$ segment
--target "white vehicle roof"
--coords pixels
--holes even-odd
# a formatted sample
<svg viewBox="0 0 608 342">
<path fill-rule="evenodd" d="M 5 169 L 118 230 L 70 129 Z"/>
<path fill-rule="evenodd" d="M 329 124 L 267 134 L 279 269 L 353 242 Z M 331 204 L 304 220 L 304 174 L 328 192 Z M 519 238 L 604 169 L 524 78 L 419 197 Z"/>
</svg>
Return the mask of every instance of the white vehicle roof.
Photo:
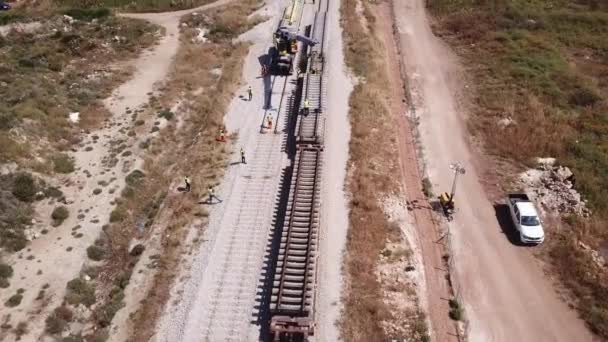
<svg viewBox="0 0 608 342">
<path fill-rule="evenodd" d="M 538 216 L 537 212 L 532 202 L 520 202 L 516 203 L 517 208 L 520 214 L 520 216 Z"/>
</svg>

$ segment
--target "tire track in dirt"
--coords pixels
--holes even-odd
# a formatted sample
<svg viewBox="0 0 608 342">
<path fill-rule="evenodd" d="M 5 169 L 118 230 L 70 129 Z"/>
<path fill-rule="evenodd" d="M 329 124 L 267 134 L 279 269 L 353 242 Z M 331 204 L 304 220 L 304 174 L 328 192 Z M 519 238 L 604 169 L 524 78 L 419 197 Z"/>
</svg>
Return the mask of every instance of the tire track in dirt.
<svg viewBox="0 0 608 342">
<path fill-rule="evenodd" d="M 575 312 L 559 299 L 549 280 L 545 278 L 542 269 L 529 251 L 510 244 L 498 225 L 493 207 L 485 195 L 475 168 L 475 157 L 469 148 L 464 121 L 463 109 L 458 107 L 455 100 L 463 84 L 458 76 L 459 68 L 453 55 L 445 45 L 432 34 L 422 0 L 393 1 L 396 14 L 398 32 L 409 84 L 421 123 L 420 129 L 426 164 L 435 189 L 444 191 L 450 188 L 453 175 L 449 167 L 450 162 L 461 161 L 467 169 L 467 174 L 460 180 L 457 201 L 458 210 L 450 227 L 453 239 L 456 278 L 466 309 L 465 313 L 470 325 L 469 340 L 476 341 L 591 341 L 591 336 Z"/>
</svg>

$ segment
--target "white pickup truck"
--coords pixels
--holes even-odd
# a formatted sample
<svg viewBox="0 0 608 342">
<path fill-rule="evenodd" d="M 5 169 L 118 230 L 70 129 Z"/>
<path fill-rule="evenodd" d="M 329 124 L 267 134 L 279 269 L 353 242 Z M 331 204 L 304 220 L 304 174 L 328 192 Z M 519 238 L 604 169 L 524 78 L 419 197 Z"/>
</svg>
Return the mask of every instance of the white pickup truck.
<svg viewBox="0 0 608 342">
<path fill-rule="evenodd" d="M 544 231 L 542 227 L 541 222 L 536 209 L 534 205 L 526 194 L 519 193 L 517 194 L 508 194 L 507 201 L 510 211 L 512 219 L 516 228 L 519 232 L 521 242 L 525 244 L 541 244 L 544 240 Z"/>
</svg>

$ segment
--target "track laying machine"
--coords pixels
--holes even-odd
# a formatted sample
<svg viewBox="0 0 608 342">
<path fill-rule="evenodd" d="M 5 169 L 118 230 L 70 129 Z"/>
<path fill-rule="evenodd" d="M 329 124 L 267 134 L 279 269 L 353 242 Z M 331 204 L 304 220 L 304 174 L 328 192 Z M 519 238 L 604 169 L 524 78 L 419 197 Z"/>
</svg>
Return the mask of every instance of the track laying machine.
<svg viewBox="0 0 608 342">
<path fill-rule="evenodd" d="M 299 33 L 299 23 L 304 4 L 302 0 L 294 0 L 291 5 L 285 9 L 284 14 L 274 35 L 274 48 L 272 49 L 270 65 L 270 72 L 275 75 L 291 75 L 293 72 L 293 62 L 298 51 L 298 41 L 308 45 L 313 46 L 318 42 Z"/>
</svg>

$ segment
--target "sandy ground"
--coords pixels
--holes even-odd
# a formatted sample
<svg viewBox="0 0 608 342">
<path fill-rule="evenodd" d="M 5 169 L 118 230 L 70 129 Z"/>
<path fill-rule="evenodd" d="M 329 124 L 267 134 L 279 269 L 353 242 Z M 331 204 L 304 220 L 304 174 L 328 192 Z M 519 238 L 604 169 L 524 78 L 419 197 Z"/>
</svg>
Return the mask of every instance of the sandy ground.
<svg viewBox="0 0 608 342">
<path fill-rule="evenodd" d="M 448 164 L 455 161 L 462 162 L 468 172 L 460 180 L 456 201 L 458 208 L 454 221 L 450 225 L 452 236 L 456 269 L 457 289 L 464 300 L 471 341 L 588 341 L 592 338 L 583 323 L 567 305 L 559 299 L 549 279 L 544 276 L 542 269 L 529 250 L 511 245 L 499 227 L 492 204 L 485 195 L 473 163 L 474 156 L 468 146 L 464 124 L 465 114 L 457 105 L 456 96 L 464 85 L 458 78 L 457 62 L 446 46 L 432 34 L 425 12 L 423 0 L 399 0 L 394 3 L 404 59 L 408 74 L 408 79 L 421 124 L 420 129 L 428 171 L 436 192 L 449 190 L 453 176 Z"/>
<path fill-rule="evenodd" d="M 278 14 L 282 12 L 281 4 L 272 1 L 261 11 L 274 18 L 244 34 L 241 39 L 250 40 L 253 44 L 245 61 L 243 78 L 246 83 L 230 104 L 225 120 L 228 133 L 238 133 L 238 139 L 235 143 L 235 148 L 243 147 L 248 164 L 240 164 L 236 154 L 220 185 L 216 190 L 221 202 L 210 206 L 209 224 L 202 236 L 203 241 L 187 267 L 181 272 L 184 280 L 172 289 L 171 302 L 176 304 L 166 308 L 157 328 L 154 341 L 183 341 L 258 340 L 261 328 L 256 322 L 256 297 L 265 255 L 265 248 L 272 224 L 282 171 L 288 164 L 287 154 L 282 149 L 284 138 L 285 112 L 281 110 L 277 135 L 265 129 L 260 134 L 260 127 L 266 115 L 271 115 L 276 122 L 283 78 L 276 78 L 271 99 L 271 109 L 266 112 L 263 108 L 264 81 L 259 77 L 260 69 L 258 58 L 267 52 Z M 247 85 L 251 85 L 254 96 L 251 102 L 240 98 L 246 91 Z M 288 83 L 287 94 L 295 88 L 294 84 Z"/>
<path fill-rule="evenodd" d="M 130 147 L 137 146 L 137 141 L 130 141 L 125 132 L 132 123 L 127 110 L 134 110 L 148 102 L 149 96 L 166 77 L 178 47 L 178 25 L 180 16 L 200 8 L 182 12 L 125 15 L 149 20 L 164 27 L 166 32 L 157 45 L 140 55 L 138 59 L 131 63 L 135 70 L 132 78 L 116 89 L 104 102 L 113 115 L 103 128 L 84 137 L 82 147 L 73 153 L 77 171 L 72 174 L 59 177 L 58 182 L 67 199 L 70 216 L 58 228 L 50 228 L 50 213 L 56 204 L 44 203 L 38 205 L 35 229 L 49 228 L 49 233 L 31 242 L 26 251 L 8 260 L 13 266 L 15 274 L 11 280 L 11 287 L 0 293 L 0 302 L 4 303 L 19 288 L 26 289 L 22 303 L 15 310 L 3 309 L 2 316 L 3 323 L 8 315 L 13 326 L 22 321 L 28 321 L 28 333 L 21 338 L 26 341 L 37 340 L 44 328 L 44 320 L 50 311 L 62 302 L 65 292 L 66 283 L 77 276 L 84 265 L 92 262 L 87 259 L 86 250 L 98 237 L 114 206 L 114 199 L 120 194 L 126 174 L 142 165 L 137 150 Z M 126 140 L 132 155 L 121 159 L 115 166 L 107 166 L 103 159 L 109 155 L 112 142 L 117 139 Z M 36 300 L 37 292 L 46 284 L 50 285 L 44 300 Z M 2 334 L 0 340 L 10 341 L 15 335 Z M 217 6 L 229 1 L 221 0 L 205 7 Z M 84 235 L 76 239 L 71 231 L 78 226 L 75 231 Z M 102 188 L 101 194 L 93 195 L 93 189 Z M 106 188 L 99 185 L 100 180 L 110 184 Z"/>
<path fill-rule="evenodd" d="M 348 227 L 348 212 L 347 201 L 344 189 L 344 183 L 348 158 L 348 147 L 350 136 L 350 125 L 348 115 L 348 100 L 353 86 L 345 71 L 342 38 L 342 32 L 339 22 L 339 10 L 340 2 L 336 0 L 330 0 L 328 9 L 325 44 L 325 50 L 326 61 L 325 72 L 327 95 L 323 98 L 330 99 L 325 105 L 326 131 L 324 142 L 324 162 L 323 185 L 321 199 L 320 256 L 318 262 L 318 291 L 316 303 L 316 319 L 318 323 L 315 333 L 316 341 L 339 341 L 339 332 L 336 323 L 340 317 L 341 306 L 341 294 L 343 286 L 342 272 L 342 259 Z"/>
</svg>

